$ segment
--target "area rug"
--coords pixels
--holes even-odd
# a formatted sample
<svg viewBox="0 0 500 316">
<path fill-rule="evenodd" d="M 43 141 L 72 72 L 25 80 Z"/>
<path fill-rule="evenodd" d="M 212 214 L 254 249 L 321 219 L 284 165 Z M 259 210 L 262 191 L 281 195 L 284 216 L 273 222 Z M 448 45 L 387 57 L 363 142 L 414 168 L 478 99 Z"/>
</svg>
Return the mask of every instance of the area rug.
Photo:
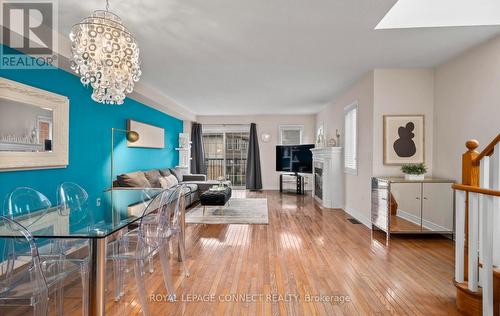
<svg viewBox="0 0 500 316">
<path fill-rule="evenodd" d="M 203 213 L 203 206 L 199 205 L 186 213 L 186 223 L 189 224 L 269 224 L 268 213 L 268 204 L 266 198 L 231 198 L 224 208 L 217 206 L 206 206 L 205 216 Z"/>
</svg>

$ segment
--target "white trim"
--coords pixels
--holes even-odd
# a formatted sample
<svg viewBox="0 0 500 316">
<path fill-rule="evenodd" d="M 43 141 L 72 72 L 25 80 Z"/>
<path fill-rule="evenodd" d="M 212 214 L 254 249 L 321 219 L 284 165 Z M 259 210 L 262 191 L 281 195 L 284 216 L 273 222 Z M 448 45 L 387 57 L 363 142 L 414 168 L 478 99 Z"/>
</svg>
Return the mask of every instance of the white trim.
<svg viewBox="0 0 500 316">
<path fill-rule="evenodd" d="M 398 208 L 396 216 L 413 223 L 419 226 L 421 225 L 420 220 L 421 218 L 413 214 L 404 211 Z M 447 232 L 453 231 L 452 230 L 452 229 L 441 226 L 422 218 L 422 227 L 432 231 Z"/>
<path fill-rule="evenodd" d="M 361 213 L 349 208 L 346 206 L 344 210 L 345 212 L 351 216 L 356 219 L 368 228 L 372 229 L 371 228 L 371 222 L 370 218 L 367 217 L 362 215 Z"/>
</svg>

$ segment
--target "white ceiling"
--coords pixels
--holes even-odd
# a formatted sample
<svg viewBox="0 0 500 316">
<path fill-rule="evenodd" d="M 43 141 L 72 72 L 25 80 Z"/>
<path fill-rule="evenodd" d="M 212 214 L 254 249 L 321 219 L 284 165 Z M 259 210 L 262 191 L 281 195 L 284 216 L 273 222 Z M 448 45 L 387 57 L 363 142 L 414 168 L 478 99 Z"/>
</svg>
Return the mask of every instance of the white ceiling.
<svg viewBox="0 0 500 316">
<path fill-rule="evenodd" d="M 201 115 L 278 114 L 293 114 L 314 113 L 370 69 L 400 67 L 433 67 L 466 49 L 482 42 L 500 32 L 500 26 L 385 30 L 373 29 L 394 4 L 396 0 L 211 0 L 111 0 L 111 10 L 120 15 L 139 43 L 141 49 L 143 74 L 141 83 L 161 92 L 195 113 Z M 104 8 L 104 0 L 59 0 L 59 30 L 68 35 L 71 26 L 96 9 Z"/>
</svg>

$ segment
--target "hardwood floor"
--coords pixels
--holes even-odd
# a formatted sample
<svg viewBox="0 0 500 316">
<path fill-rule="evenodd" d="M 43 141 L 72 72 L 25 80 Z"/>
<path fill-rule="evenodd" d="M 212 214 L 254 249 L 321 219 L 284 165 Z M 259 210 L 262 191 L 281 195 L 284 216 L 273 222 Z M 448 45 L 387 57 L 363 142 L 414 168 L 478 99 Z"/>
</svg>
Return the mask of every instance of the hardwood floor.
<svg viewBox="0 0 500 316">
<path fill-rule="evenodd" d="M 451 240 L 440 237 L 417 239 L 394 237 L 389 247 L 384 245 L 384 240 L 372 240 L 370 230 L 362 224 L 353 224 L 347 221 L 348 215 L 340 210 L 325 210 L 316 205 L 310 196 L 282 195 L 275 191 L 266 191 L 259 193 L 247 193 L 243 191 L 234 193 L 240 197 L 268 197 L 270 225 L 189 225 L 187 231 L 188 262 L 191 278 L 182 277 L 181 263 L 171 260 L 178 302 L 151 302 L 150 307 L 153 315 L 393 315 L 459 315 L 454 305 L 455 289 L 452 283 L 454 251 Z M 111 299 L 112 283 L 109 284 L 107 315 L 141 315 L 140 308 L 136 296 L 133 275 L 129 274 L 124 298 L 118 304 Z M 154 273 L 147 275 L 147 287 L 150 294 L 166 295 L 158 259 Z M 66 307 L 67 315 L 79 315 L 79 300 L 68 298 Z M 255 294 L 256 302 L 235 302 L 231 294 Z M 307 295 L 317 299 L 334 299 L 336 302 L 305 302 Z M 75 287 L 69 296 L 78 297 L 79 288 Z M 196 301 L 203 299 L 209 302 Z"/>
<path fill-rule="evenodd" d="M 395 215 L 391 215 L 390 222 L 390 228 L 392 232 L 396 232 L 415 231 L 419 232 L 420 231 L 424 231 L 428 230 L 426 228 L 404 219 Z"/>
</svg>

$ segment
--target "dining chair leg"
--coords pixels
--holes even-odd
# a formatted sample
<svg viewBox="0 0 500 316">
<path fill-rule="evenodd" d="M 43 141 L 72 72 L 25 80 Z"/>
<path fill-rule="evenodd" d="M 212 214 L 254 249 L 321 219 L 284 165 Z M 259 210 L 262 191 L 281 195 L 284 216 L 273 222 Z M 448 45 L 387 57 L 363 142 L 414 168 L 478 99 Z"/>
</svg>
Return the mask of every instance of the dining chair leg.
<svg viewBox="0 0 500 316">
<path fill-rule="evenodd" d="M 167 242 L 159 249 L 160 253 L 160 257 L 165 286 L 167 290 L 168 294 L 168 297 L 169 301 L 174 301 L 176 297 L 174 291 L 171 271 L 169 263 L 170 253 L 170 244 L 171 243 Z"/>
<path fill-rule="evenodd" d="M 143 313 L 145 316 L 149 316 L 150 314 L 148 302 L 147 298 L 147 294 L 145 286 L 145 277 L 144 264 L 145 264 L 144 260 L 135 260 L 134 271 L 137 287 L 139 299 Z"/>
<path fill-rule="evenodd" d="M 186 258 L 185 253 L 185 241 L 182 232 L 179 232 L 178 235 L 179 248 L 182 262 L 184 273 L 186 277 L 189 277 L 190 275 L 187 266 Z"/>
<path fill-rule="evenodd" d="M 59 281 L 58 281 L 57 285 L 56 296 L 56 315 L 58 316 L 62 316 L 64 315 L 63 311 L 64 299 L 64 279 Z M 64 268 L 63 265 L 63 257 L 61 254 L 59 260 L 55 265 L 56 265 L 55 270 L 56 268 L 57 273 L 62 273 Z"/>
<path fill-rule="evenodd" d="M 114 298 L 115 302 L 119 301 L 121 296 L 120 275 L 122 273 L 121 264 L 119 260 L 114 258 L 113 263 L 113 271 L 114 291 Z"/>
<path fill-rule="evenodd" d="M 203 206 L 203 216 L 205 216 L 205 214 L 206 206 Z"/>
<path fill-rule="evenodd" d="M 36 316 L 47 316 L 48 314 L 48 292 L 44 291 L 38 295 L 37 300 L 33 306 L 33 315 Z"/>
<path fill-rule="evenodd" d="M 149 268 L 148 270 L 151 275 L 154 271 L 154 265 L 153 261 L 154 257 L 152 254 L 151 257 L 148 258 L 148 262 Z"/>
</svg>

